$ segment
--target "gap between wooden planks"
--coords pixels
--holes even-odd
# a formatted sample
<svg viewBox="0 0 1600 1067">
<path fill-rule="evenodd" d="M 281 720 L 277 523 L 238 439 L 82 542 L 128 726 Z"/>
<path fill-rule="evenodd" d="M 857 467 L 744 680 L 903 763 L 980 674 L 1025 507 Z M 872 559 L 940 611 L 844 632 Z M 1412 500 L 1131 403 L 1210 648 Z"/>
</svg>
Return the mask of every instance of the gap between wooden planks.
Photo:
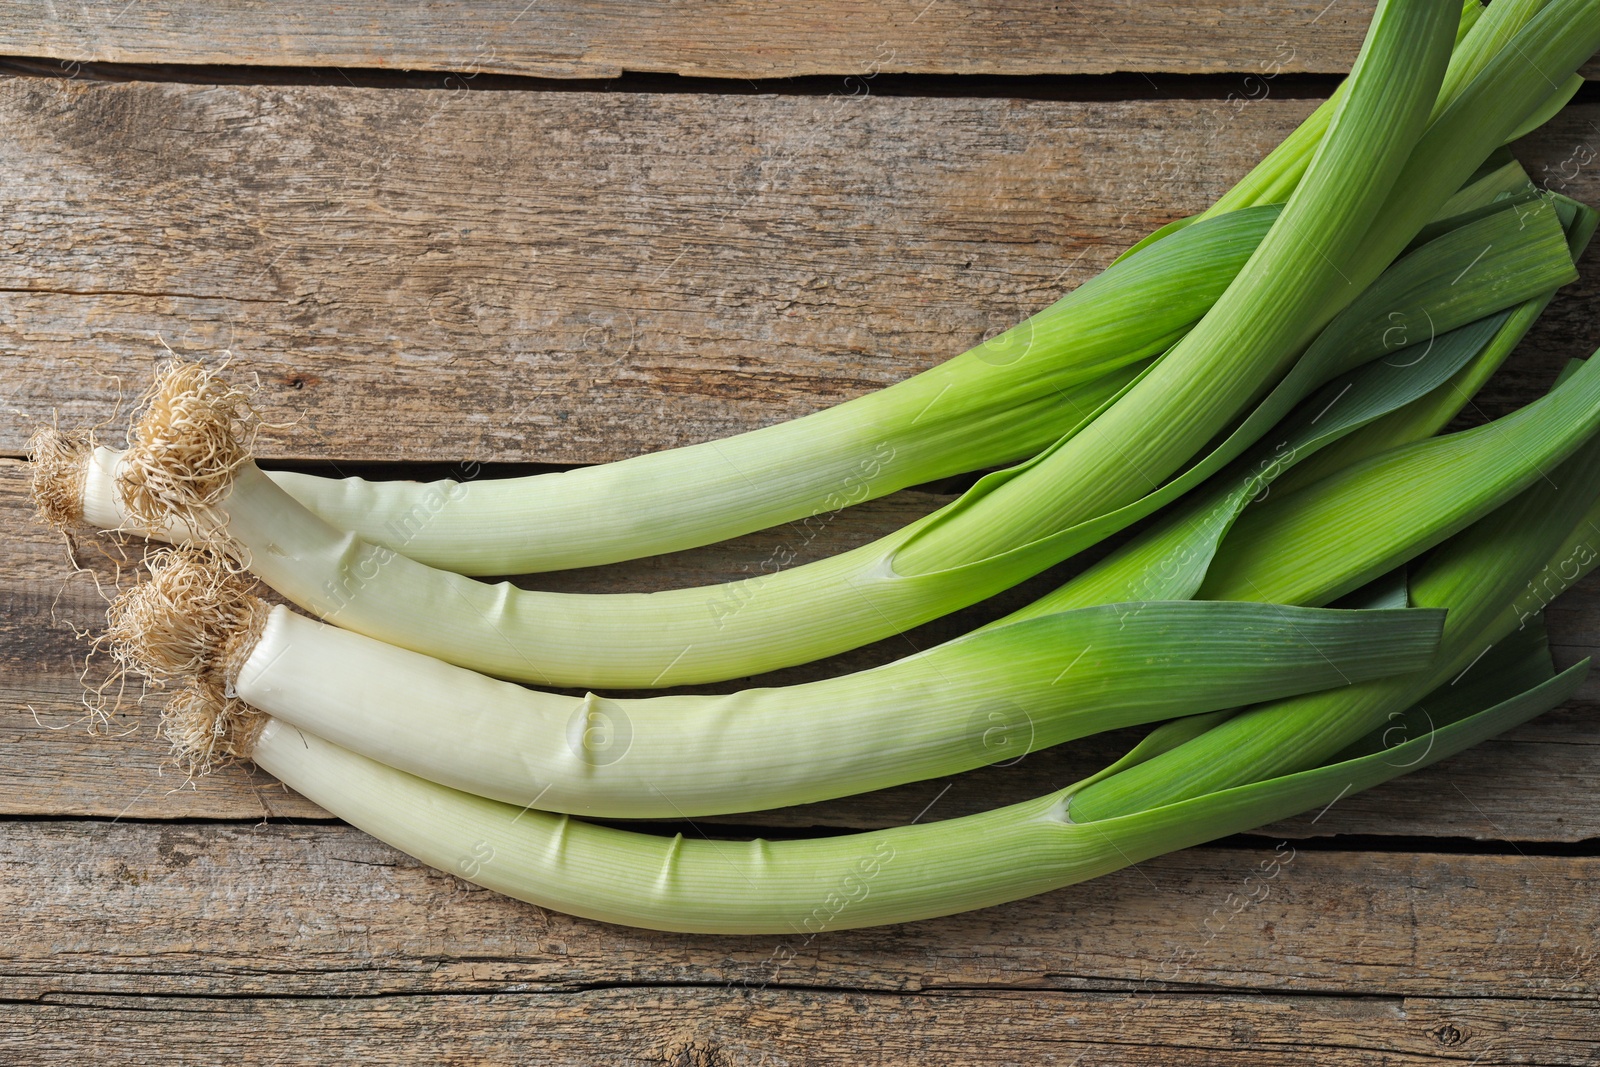
<svg viewBox="0 0 1600 1067">
<path fill-rule="evenodd" d="M 805 7 L 751 1 L 696 6 L 667 0 L 570 0 L 564 3 L 482 0 L 469 5 L 397 7 L 372 0 L 342 0 L 294 10 L 260 0 L 218 0 L 185 5 L 57 6 L 43 19 L 35 11 L 0 13 L 0 53 L 53 59 L 55 71 L 71 77 L 93 62 L 454 71 L 467 80 L 481 72 L 595 80 L 634 71 L 752 80 L 827 74 L 847 78 L 842 91 L 862 93 L 877 74 L 1030 76 L 1147 72 L 1155 75 L 1240 74 L 1239 96 L 1256 99 L 1265 81 L 1284 73 L 1345 74 L 1355 58 L 1375 5 L 1369 0 L 1259 0 L 1250 4 L 1123 3 L 1118 0 L 1076 0 L 1070 3 L 972 3 L 959 0 L 841 0 Z"/>
</svg>

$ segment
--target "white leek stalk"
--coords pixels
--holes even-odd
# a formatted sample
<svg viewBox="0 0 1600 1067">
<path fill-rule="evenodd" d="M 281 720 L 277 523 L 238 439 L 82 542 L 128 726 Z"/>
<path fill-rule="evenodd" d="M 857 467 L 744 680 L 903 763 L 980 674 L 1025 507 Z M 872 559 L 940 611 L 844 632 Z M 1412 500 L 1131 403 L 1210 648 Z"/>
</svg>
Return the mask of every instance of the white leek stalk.
<svg viewBox="0 0 1600 1067">
<path fill-rule="evenodd" d="M 816 801 L 967 770 L 1098 732 L 1421 669 L 1433 659 L 1443 612 L 1335 611 L 1258 604 L 1176 603 L 1141 605 L 1133 619 L 1123 604 L 1088 608 L 992 628 L 873 670 L 786 687 L 754 689 L 721 696 L 575 697 L 532 691 L 305 618 L 250 596 L 212 560 L 177 549 L 151 561 L 152 580 L 125 593 L 113 607 L 110 634 L 120 659 L 156 677 L 199 675 L 213 683 L 214 701 L 191 701 L 184 712 L 201 720 L 167 724 L 169 736 L 204 739 L 200 750 L 181 757 L 203 766 L 228 696 L 390 764 L 473 793 L 545 810 L 614 818 L 679 818 L 757 810 Z"/>
</svg>

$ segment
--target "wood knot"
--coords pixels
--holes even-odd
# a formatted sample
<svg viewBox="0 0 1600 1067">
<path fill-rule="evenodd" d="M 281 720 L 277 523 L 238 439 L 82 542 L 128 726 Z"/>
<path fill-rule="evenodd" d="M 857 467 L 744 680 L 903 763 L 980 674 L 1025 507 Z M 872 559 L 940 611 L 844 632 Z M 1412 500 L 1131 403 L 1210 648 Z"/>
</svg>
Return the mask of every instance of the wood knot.
<svg viewBox="0 0 1600 1067">
<path fill-rule="evenodd" d="M 715 1043 L 707 1040 L 697 1039 L 688 1041 L 674 1041 L 657 1051 L 652 1062 L 665 1067 L 728 1067 L 731 1062 Z"/>
<path fill-rule="evenodd" d="M 1442 1046 L 1451 1047 L 1462 1044 L 1466 1038 L 1465 1034 L 1455 1026 L 1450 1024 L 1445 1024 L 1430 1031 L 1430 1035 Z"/>
</svg>

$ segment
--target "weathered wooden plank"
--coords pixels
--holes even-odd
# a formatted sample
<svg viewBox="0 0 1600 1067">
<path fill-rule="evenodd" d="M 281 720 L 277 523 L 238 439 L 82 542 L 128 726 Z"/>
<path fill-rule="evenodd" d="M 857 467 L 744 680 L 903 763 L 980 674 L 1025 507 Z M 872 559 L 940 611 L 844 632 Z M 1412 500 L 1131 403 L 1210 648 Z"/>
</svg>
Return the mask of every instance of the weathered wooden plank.
<svg viewBox="0 0 1600 1067">
<path fill-rule="evenodd" d="M 1202 208 L 1295 125 L 1315 101 L 1269 99 L 1236 108 L 1222 101 L 1083 103 L 1053 101 L 372 90 L 65 83 L 15 78 L 0 84 L 0 116 L 15 145 L 0 161 L 5 281 L 0 290 L 0 399 L 16 417 L 0 425 L 0 453 L 18 455 L 29 429 L 58 408 L 68 423 L 101 422 L 143 382 L 162 342 L 192 355 L 232 350 L 239 378 L 260 377 L 267 454 L 304 458 L 588 462 L 715 437 L 803 413 L 896 380 L 950 356 L 1086 280 L 1132 240 L 1172 217 Z M 1588 269 L 1481 405 L 1486 412 L 1532 397 L 1567 357 L 1592 351 L 1600 332 L 1588 313 L 1600 279 Z M 1592 124 L 1600 105 L 1577 106 L 1525 145 L 1536 174 L 1580 197 L 1599 194 Z"/>
<path fill-rule="evenodd" d="M 170 771 L 161 774 L 163 747 L 152 731 L 153 714 L 127 717 L 130 735 L 96 739 L 76 722 L 82 718 L 78 630 L 102 626 L 104 601 L 87 575 L 71 577 L 64 544 L 30 522 L 23 493 L 21 464 L 0 460 L 0 697 L 10 711 L 0 718 L 0 813 L 151 818 L 258 818 L 270 815 L 321 816 L 320 810 L 266 779 L 235 768 L 189 785 Z M 1367 793 L 1346 798 L 1313 822 L 1310 816 L 1264 831 L 1287 836 L 1362 833 L 1568 841 L 1600 836 L 1600 811 L 1584 801 L 1600 781 L 1600 678 L 1581 692 L 1584 703 L 1555 712 L 1444 763 Z M 921 814 L 944 819 L 1039 795 L 1083 777 L 1120 755 L 1138 734 L 1122 731 L 1028 756 L 1015 765 L 784 811 L 706 821 L 778 828 L 866 828 L 905 823 Z M 840 514 L 814 538 L 793 538 L 781 531 L 764 532 L 711 548 L 602 569 L 538 576 L 539 585 L 573 591 L 639 590 L 734 579 L 770 556 L 779 537 L 803 560 L 829 554 L 902 525 L 942 499 L 931 493 L 905 493 Z M 947 639 L 1040 595 L 1063 579 L 1070 563 L 989 602 L 897 638 L 826 661 L 762 676 L 759 684 L 786 684 L 870 666 Z M 1600 588 L 1590 581 L 1569 592 L 1550 615 L 1565 663 L 1600 648 Z M 78 554 L 111 581 L 90 540 Z"/>
<path fill-rule="evenodd" d="M 261 375 L 264 415 L 291 425 L 262 444 L 281 456 L 587 462 L 723 434 L 804 412 L 901 378 L 980 340 L 1088 277 L 1121 248 L 1171 215 L 1204 205 L 1313 105 L 1272 101 L 1237 116 L 1219 101 L 1092 105 L 1005 101 L 395 91 L 63 84 L 17 78 L 0 84 L 0 116 L 18 145 L 0 164 L 7 280 L 0 298 L 0 356 L 12 362 L 8 406 L 24 417 L 0 429 L 0 450 L 16 452 L 27 426 L 59 407 L 68 421 L 100 421 L 118 392 L 137 388 L 163 340 L 181 352 L 234 351 L 240 376 Z M 1226 126 L 1227 158 L 1201 170 L 1178 165 Z"/>
<path fill-rule="evenodd" d="M 67 75 L 87 61 L 419 69 L 593 78 L 633 71 L 744 78 L 895 72 L 955 74 L 1088 74 L 1124 71 L 1198 73 L 1347 72 L 1374 8 L 1371 0 L 1270 0 L 1250 5 L 1168 3 L 1132 6 L 1109 0 L 1084 0 L 1068 5 L 1025 2 L 977 3 L 919 0 L 885 4 L 854 0 L 805 7 L 747 2 L 711 5 L 591 0 L 461 2 L 400 8 L 367 0 L 344 0 L 291 11 L 257 0 L 128 8 L 57 5 L 46 14 L 20 9 L 0 18 L 0 53 L 60 59 Z"/>
<path fill-rule="evenodd" d="M 1374 5 L 1370 0 L 1330 3 L 1271 0 L 1249 6 L 1157 4 L 1132 7 L 1109 0 L 1087 0 L 1069 5 L 1020 2 L 871 4 L 856 0 L 803 9 L 750 2 L 691 8 L 665 0 L 633 4 L 587 0 L 527 5 L 520 0 L 430 6 L 400 11 L 365 0 L 351 0 L 288 13 L 258 0 L 161 8 L 57 10 L 46 20 L 14 14 L 0 22 L 0 52 L 58 61 L 45 68 L 64 77 L 80 77 L 87 63 L 178 64 L 452 71 L 464 87 L 489 74 L 592 79 L 636 72 L 731 78 L 779 78 L 812 75 L 840 75 L 839 94 L 867 94 L 880 74 L 1041 75 L 1122 73 L 1239 75 L 1238 96 L 1254 100 L 1282 73 L 1345 74 L 1356 56 Z"/>
<path fill-rule="evenodd" d="M 879 994 L 775 991 L 603 989 L 571 994 L 271 1000 L 255 998 L 60 997 L 39 1005 L 5 1005 L 0 1049 L 21 1067 L 92 1062 L 138 1062 L 155 1048 L 162 1063 L 266 1065 L 347 1059 L 368 1064 L 412 1064 L 423 1047 L 428 1063 L 441 1065 L 622 1064 L 644 1067 L 716 1067 L 765 1064 L 875 1065 L 983 1063 L 1003 1067 L 1108 1063 L 1162 1067 L 1181 1061 L 1232 1067 L 1298 1067 L 1308 1061 L 1338 1067 L 1380 1063 L 1397 1067 L 1451 1063 L 1585 1065 L 1594 1063 L 1593 1005 L 1490 999 L 1339 998 L 1243 995 L 1220 997 L 1011 993 Z"/>
<path fill-rule="evenodd" d="M 367 997 L 421 992 L 571 991 L 616 984 L 857 989 L 876 991 L 986 989 L 1272 991 L 1331 995 L 1488 996 L 1591 1000 L 1600 994 L 1600 859 L 1306 851 L 1282 841 L 1255 849 L 1199 849 L 1150 861 L 1092 882 L 984 911 L 894 927 L 769 937 L 710 937 L 631 930 L 549 912 L 467 885 L 343 826 L 114 823 L 48 820 L 5 824 L 8 847 L 0 858 L 0 901 L 9 917 L 0 999 L 17 1000 L 67 993 Z"/>
</svg>

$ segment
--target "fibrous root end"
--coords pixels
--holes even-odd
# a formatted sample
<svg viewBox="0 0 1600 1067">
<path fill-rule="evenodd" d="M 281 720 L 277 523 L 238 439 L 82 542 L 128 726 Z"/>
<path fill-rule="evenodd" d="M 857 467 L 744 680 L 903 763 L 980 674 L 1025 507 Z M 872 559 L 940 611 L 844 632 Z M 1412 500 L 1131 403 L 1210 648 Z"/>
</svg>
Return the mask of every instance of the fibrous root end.
<svg viewBox="0 0 1600 1067">
<path fill-rule="evenodd" d="M 109 626 L 102 641 L 121 671 L 142 673 L 161 686 L 177 683 L 180 687 L 162 714 L 162 731 L 172 744 L 174 759 L 191 774 L 201 774 L 247 757 L 265 717 L 234 695 L 234 683 L 243 664 L 259 639 L 271 607 L 250 592 L 249 583 L 215 556 L 192 548 L 163 549 L 149 556 L 150 580 L 119 595 L 108 613 Z"/>
<path fill-rule="evenodd" d="M 220 380 L 215 369 L 201 363 L 174 360 L 163 366 L 141 399 L 142 413 L 129 431 L 129 445 L 118 466 L 117 483 L 120 502 L 133 522 L 157 530 L 176 522 L 186 526 L 201 542 L 223 548 L 226 538 L 217 508 L 231 490 L 236 472 L 249 462 L 258 421 L 245 392 Z"/>
</svg>

